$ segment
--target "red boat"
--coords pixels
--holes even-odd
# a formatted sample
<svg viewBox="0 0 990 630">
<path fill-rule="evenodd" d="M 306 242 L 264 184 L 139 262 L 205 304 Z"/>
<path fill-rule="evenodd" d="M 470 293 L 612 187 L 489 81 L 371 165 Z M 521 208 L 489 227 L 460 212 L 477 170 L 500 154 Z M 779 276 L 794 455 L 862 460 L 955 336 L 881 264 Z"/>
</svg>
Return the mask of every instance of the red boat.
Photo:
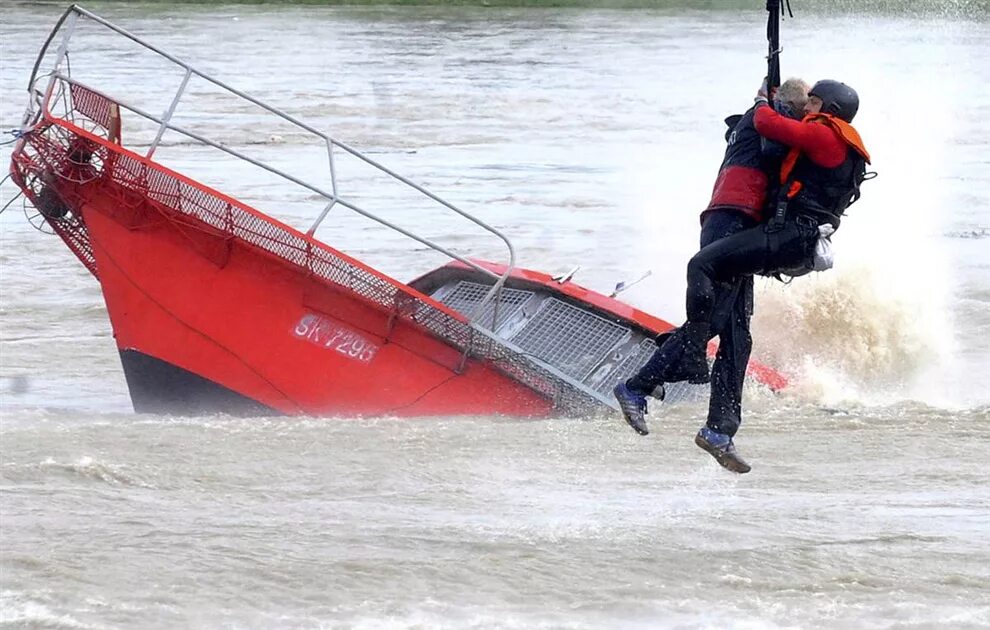
<svg viewBox="0 0 990 630">
<path fill-rule="evenodd" d="M 655 349 L 655 336 L 671 329 L 671 324 L 565 279 L 516 268 L 511 243 L 493 228 L 322 132 L 205 74 L 92 13 L 74 5 L 65 12 L 42 49 L 29 84 L 30 103 L 12 160 L 12 176 L 46 223 L 100 282 L 135 410 L 139 412 L 396 416 L 487 414 L 526 416 L 586 413 L 615 406 L 610 389 L 640 367 Z M 190 76 L 202 79 L 326 142 L 332 187 L 328 191 L 171 122 Z M 509 259 L 500 265 L 470 259 L 378 218 L 338 191 L 334 157 L 344 153 L 504 239 Z M 154 154 L 164 133 L 176 134 L 240 159 L 324 198 L 328 204 L 309 232 L 297 230 L 155 161 Z M 185 77 L 165 114 L 154 115 L 71 75 L 67 61 L 78 24 L 84 20 L 128 39 L 182 69 Z M 336 205 L 363 215 L 449 256 L 453 261 L 405 285 L 313 237 L 317 227 Z M 149 149 L 139 153 L 122 138 L 122 121 L 133 117 L 153 121 L 159 130 Z M 786 386 L 785 378 L 765 366 L 752 364 L 752 375 L 774 390 Z M 668 388 L 668 402 L 704 395 L 705 388 L 683 384 Z M 53 59 L 50 73 L 39 72 L 45 58 Z"/>
</svg>

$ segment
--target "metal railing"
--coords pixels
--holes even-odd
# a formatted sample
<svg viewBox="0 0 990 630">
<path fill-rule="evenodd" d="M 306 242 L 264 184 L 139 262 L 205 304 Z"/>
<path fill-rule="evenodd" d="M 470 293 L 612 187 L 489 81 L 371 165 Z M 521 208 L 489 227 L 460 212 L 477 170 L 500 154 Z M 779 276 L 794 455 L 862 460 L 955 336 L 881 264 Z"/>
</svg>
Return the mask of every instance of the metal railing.
<svg viewBox="0 0 990 630">
<path fill-rule="evenodd" d="M 283 111 L 253 97 L 213 77 L 88 10 L 74 4 L 65 11 L 52 30 L 39 53 L 28 84 L 29 104 L 24 119 L 25 132 L 40 113 L 35 106 L 47 107 L 58 81 L 81 86 L 158 125 L 158 131 L 145 156 L 152 158 L 166 131 L 173 131 L 244 161 L 324 197 L 329 202 L 306 233 L 311 238 L 334 206 L 339 205 L 380 224 L 466 265 L 494 280 L 489 292 L 469 317 L 473 324 L 480 325 L 479 317 L 491 303 L 497 306 L 490 328 L 496 329 L 498 295 L 515 266 L 515 251 L 509 239 L 499 230 L 358 151 Z M 185 128 L 172 124 L 171 120 L 192 76 L 198 77 L 252 104 L 325 141 L 330 171 L 330 190 L 300 179 L 275 167 Z M 472 222 L 501 240 L 509 251 L 505 271 L 499 275 L 425 237 L 419 235 L 380 217 L 341 197 L 338 191 L 334 152 L 335 148 L 348 154 Z M 81 16 L 111 30 L 184 69 L 185 74 L 169 106 L 161 116 L 157 116 L 119 98 L 109 95 L 89 84 L 73 79 L 70 71 L 61 72 L 62 63 L 68 60 L 69 44 Z M 56 35 L 65 27 L 52 70 L 43 76 L 38 75 L 42 61 Z M 51 78 L 43 95 L 37 88 L 38 81 L 46 77 Z"/>
</svg>

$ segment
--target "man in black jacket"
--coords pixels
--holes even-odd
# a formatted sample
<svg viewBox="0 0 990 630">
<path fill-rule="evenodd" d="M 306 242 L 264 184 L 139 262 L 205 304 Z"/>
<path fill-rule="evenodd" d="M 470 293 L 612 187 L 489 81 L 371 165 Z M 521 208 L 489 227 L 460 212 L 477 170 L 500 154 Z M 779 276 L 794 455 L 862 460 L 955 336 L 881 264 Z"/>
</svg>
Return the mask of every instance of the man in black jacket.
<svg viewBox="0 0 990 630">
<path fill-rule="evenodd" d="M 666 335 L 658 339 L 658 350 L 637 374 L 616 386 L 614 392 L 626 421 L 641 435 L 649 434 L 644 415 L 647 409 L 646 396 L 651 394 L 663 399 L 663 383 L 687 380 L 693 383 L 712 382 L 708 420 L 718 426 L 738 426 L 740 421 L 742 389 L 752 344 L 749 327 L 753 309 L 753 276 L 735 276 L 714 286 L 714 306 L 709 320 L 702 323 L 688 322 L 672 335 Z M 742 115 L 731 117 L 725 121 L 732 125 L 726 136 L 727 146 L 709 205 L 701 215 L 701 248 L 763 223 L 769 203 L 776 195 L 781 163 L 788 151 L 787 147 L 768 141 L 757 132 L 754 123 L 755 106 Z M 808 84 L 799 79 L 788 79 L 775 93 L 774 108 L 783 115 L 796 119 L 802 118 L 808 97 Z M 719 347 L 710 378 L 705 351 L 709 338 L 719 336 Z"/>
</svg>

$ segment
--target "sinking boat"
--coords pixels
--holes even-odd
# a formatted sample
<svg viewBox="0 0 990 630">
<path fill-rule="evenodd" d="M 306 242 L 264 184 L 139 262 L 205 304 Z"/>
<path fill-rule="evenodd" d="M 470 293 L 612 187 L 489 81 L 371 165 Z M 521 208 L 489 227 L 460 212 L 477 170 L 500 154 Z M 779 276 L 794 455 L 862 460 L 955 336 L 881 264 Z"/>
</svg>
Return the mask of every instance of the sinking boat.
<svg viewBox="0 0 990 630">
<path fill-rule="evenodd" d="M 535 417 L 557 414 L 583 414 L 615 407 L 611 387 L 637 370 L 656 348 L 656 336 L 673 328 L 668 322 L 560 277 L 518 268 L 510 241 L 499 231 L 345 144 L 278 109 L 233 88 L 75 4 L 66 11 L 43 46 L 29 83 L 29 103 L 10 171 L 46 228 L 56 233 L 100 283 L 134 409 L 138 412 L 395 416 L 482 414 Z M 331 185 L 307 181 L 173 122 L 172 116 L 191 77 L 263 110 L 325 144 Z M 466 257 L 376 216 L 339 189 L 335 159 L 345 154 L 488 231 L 506 245 L 508 260 L 495 264 Z M 167 132 L 233 157 L 321 197 L 327 204 L 308 231 L 300 231 L 155 160 L 155 152 Z M 184 77 L 164 114 L 155 114 L 71 73 L 69 61 L 79 23 L 85 21 L 127 39 L 178 68 Z M 315 231 L 333 208 L 346 208 L 449 257 L 451 262 L 406 284 L 315 238 Z M 151 143 L 129 145 L 124 129 L 132 118 L 152 122 L 158 131 Z M 768 367 L 752 364 L 754 379 L 775 390 L 787 381 Z M 668 403 L 703 395 L 706 388 L 679 383 L 668 389 Z"/>
</svg>

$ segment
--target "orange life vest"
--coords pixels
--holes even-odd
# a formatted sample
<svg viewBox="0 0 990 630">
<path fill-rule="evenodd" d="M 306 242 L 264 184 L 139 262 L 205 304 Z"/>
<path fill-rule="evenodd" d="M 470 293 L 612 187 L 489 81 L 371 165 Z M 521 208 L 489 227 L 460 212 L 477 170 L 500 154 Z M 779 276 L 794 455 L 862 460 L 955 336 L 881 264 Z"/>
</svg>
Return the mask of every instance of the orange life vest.
<svg viewBox="0 0 990 630">
<path fill-rule="evenodd" d="M 802 120 L 802 123 L 819 123 L 824 124 L 834 130 L 839 136 L 850 148 L 860 155 L 867 164 L 871 164 L 871 158 L 857 130 L 849 123 L 830 114 L 824 113 L 807 114 Z M 786 184 L 799 158 L 803 155 L 798 148 L 792 148 L 782 163 L 780 174 L 780 184 Z M 788 197 L 793 197 L 797 190 L 789 190 Z M 795 184 L 800 188 L 800 182 L 792 182 L 792 189 Z"/>
<path fill-rule="evenodd" d="M 830 222 L 837 229 L 841 217 L 847 207 L 859 198 L 859 186 L 865 177 L 865 164 L 870 163 L 871 159 L 858 132 L 848 123 L 829 114 L 818 113 L 806 115 L 802 122 L 827 125 L 844 141 L 848 148 L 846 160 L 834 168 L 827 168 L 816 164 L 797 148 L 792 148 L 782 164 L 780 176 L 782 197 L 780 201 L 791 207 L 788 213 L 806 214 L 817 217 L 820 222 Z"/>
</svg>

